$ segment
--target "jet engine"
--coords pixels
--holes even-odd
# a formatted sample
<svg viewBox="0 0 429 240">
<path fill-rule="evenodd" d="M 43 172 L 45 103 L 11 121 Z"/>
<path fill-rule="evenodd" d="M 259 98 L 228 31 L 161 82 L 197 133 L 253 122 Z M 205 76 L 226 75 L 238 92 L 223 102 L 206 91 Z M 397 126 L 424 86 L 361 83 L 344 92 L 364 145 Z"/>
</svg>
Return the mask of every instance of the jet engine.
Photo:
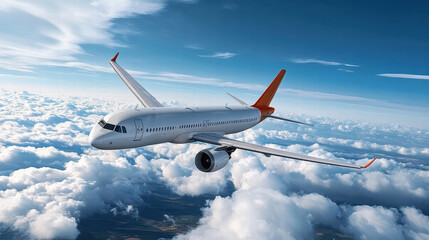
<svg viewBox="0 0 429 240">
<path fill-rule="evenodd" d="M 220 147 L 218 148 L 213 148 L 205 149 L 201 151 L 196 155 L 195 160 L 195 164 L 198 169 L 203 172 L 213 172 L 218 170 L 224 167 L 228 162 L 231 157 L 230 158 L 231 153 L 235 150 L 234 148 L 226 147 Z"/>
</svg>

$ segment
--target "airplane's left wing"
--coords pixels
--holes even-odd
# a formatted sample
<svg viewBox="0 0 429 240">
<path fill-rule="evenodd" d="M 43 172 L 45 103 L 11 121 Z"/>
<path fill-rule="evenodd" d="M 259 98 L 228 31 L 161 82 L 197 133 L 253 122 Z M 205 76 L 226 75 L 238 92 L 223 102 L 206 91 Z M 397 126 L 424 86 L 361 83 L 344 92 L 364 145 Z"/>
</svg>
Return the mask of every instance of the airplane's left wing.
<svg viewBox="0 0 429 240">
<path fill-rule="evenodd" d="M 148 107 L 162 107 L 164 106 L 160 103 L 145 89 L 125 70 L 118 64 L 116 63 L 116 59 L 119 53 L 119 51 L 109 62 L 112 67 L 119 76 L 127 86 L 143 105 L 143 106 Z"/>
<path fill-rule="evenodd" d="M 239 141 L 230 139 L 225 137 L 213 134 L 203 133 L 199 133 L 194 135 L 192 139 L 198 141 L 227 147 L 231 147 L 251 151 L 261 153 L 267 156 L 271 156 L 271 155 L 289 158 L 299 160 L 312 162 L 343 167 L 359 169 L 368 167 L 376 158 L 375 158 L 367 164 L 363 166 L 351 164 L 332 161 L 314 157 L 298 154 L 276 149 L 266 147 L 254 144 Z"/>
</svg>

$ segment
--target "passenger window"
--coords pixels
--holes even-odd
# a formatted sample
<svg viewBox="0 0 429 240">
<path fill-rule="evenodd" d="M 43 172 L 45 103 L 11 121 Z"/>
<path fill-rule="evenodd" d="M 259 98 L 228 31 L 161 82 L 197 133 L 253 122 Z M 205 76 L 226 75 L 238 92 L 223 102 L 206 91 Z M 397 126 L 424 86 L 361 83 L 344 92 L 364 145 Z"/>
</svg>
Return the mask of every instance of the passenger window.
<svg viewBox="0 0 429 240">
<path fill-rule="evenodd" d="M 126 126 L 122 126 L 122 131 L 123 133 L 127 133 L 127 131 L 125 127 Z M 147 129 L 146 130 L 147 132 Z"/>
</svg>

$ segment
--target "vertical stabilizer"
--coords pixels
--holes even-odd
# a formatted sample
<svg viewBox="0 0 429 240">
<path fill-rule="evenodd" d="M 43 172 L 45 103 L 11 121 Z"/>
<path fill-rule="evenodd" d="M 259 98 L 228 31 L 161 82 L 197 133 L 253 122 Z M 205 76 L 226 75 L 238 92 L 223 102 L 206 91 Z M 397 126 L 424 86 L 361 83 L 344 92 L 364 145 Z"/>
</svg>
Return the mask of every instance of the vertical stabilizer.
<svg viewBox="0 0 429 240">
<path fill-rule="evenodd" d="M 259 121 L 263 121 L 266 117 L 267 115 L 271 115 L 275 110 L 274 108 L 269 106 L 286 72 L 285 70 L 281 70 L 272 82 L 260 97 L 251 107 L 254 107 L 259 109 L 261 113 L 261 120 Z"/>
<path fill-rule="evenodd" d="M 270 104 L 282 80 L 286 72 L 285 70 L 281 70 L 273 81 L 260 97 L 252 106 L 255 107 L 268 107 Z"/>
</svg>

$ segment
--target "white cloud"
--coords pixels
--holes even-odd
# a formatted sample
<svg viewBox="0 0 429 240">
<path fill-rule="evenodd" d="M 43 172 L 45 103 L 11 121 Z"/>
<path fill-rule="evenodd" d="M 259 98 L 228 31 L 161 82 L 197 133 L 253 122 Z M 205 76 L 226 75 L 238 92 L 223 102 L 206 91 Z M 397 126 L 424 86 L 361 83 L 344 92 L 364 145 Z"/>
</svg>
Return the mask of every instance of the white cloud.
<svg viewBox="0 0 429 240">
<path fill-rule="evenodd" d="M 41 215 L 38 215 L 30 224 L 30 231 L 33 237 L 36 237 L 40 239 L 53 239 L 59 237 L 65 239 L 76 239 L 79 233 L 77 229 L 77 223 L 75 217 L 69 217 L 62 215 L 60 211 L 59 213 L 54 211 L 49 211 Z M 51 227 L 45 227 L 49 225 Z"/>
<path fill-rule="evenodd" d="M 197 50 L 202 50 L 203 48 L 198 45 L 194 44 L 189 44 L 184 47 L 187 48 Z"/>
<path fill-rule="evenodd" d="M 168 222 L 169 222 L 173 225 L 175 225 L 176 224 L 174 219 L 173 216 L 167 215 L 169 214 L 164 214 L 165 221 Z"/>
<path fill-rule="evenodd" d="M 353 212 L 348 218 L 348 226 L 345 228 L 354 235 L 358 239 L 405 239 L 405 238 L 402 232 L 402 226 L 397 223 L 400 217 L 398 211 L 394 209 L 388 209 L 381 207 L 359 206 L 353 207 Z"/>
<path fill-rule="evenodd" d="M 131 165 L 123 158 L 119 157 L 118 152 L 101 152 L 97 151 L 83 154 L 77 162 L 71 161 L 65 164 L 65 170 L 60 170 L 49 168 L 28 168 L 15 171 L 9 176 L 0 176 L 0 222 L 11 226 L 16 230 L 27 231 L 32 238 L 43 239 L 61 238 L 72 239 L 77 238 L 77 218 L 96 212 L 101 211 L 112 205 L 121 208 L 124 203 L 127 207 L 123 214 L 134 214 L 132 204 L 142 204 L 141 194 L 145 191 L 142 182 L 148 179 L 148 169 L 139 164 Z"/>
<path fill-rule="evenodd" d="M 101 44 L 107 46 L 123 46 L 115 38 L 111 30 L 113 26 L 113 19 L 127 17 L 137 14 L 152 14 L 164 8 L 164 0 L 149 0 L 141 1 L 127 0 L 117 4 L 113 1 L 108 0 L 60 2 L 41 1 L 43 2 L 5 0 L 0 7 L 0 11 L 6 13 L 9 18 L 25 26 L 35 26 L 36 31 L 28 29 L 22 33 L 0 39 L 0 64 L 2 68 L 11 70 L 27 72 L 32 71 L 34 67 L 39 65 L 50 66 L 65 64 L 74 60 L 76 55 L 85 53 L 81 46 L 83 44 Z M 33 23 L 37 21 L 37 26 Z"/>
<path fill-rule="evenodd" d="M 401 208 L 401 210 L 404 215 L 403 222 L 404 222 L 406 227 L 407 227 L 407 234 L 410 239 L 415 239 L 419 240 L 428 239 L 429 237 L 429 217 L 421 213 L 421 211 L 411 207 L 403 207 L 405 208 Z"/>
<path fill-rule="evenodd" d="M 35 78 L 32 76 L 18 75 L 12 74 L 0 74 L 0 77 L 3 78 Z"/>
<path fill-rule="evenodd" d="M 331 137 L 329 138 L 319 137 L 315 140 L 320 143 L 327 143 L 336 145 L 340 145 L 349 146 L 359 149 L 365 149 L 380 150 L 388 152 L 394 152 L 399 154 L 408 156 L 423 155 L 429 155 L 428 148 L 423 148 L 409 147 L 409 148 L 401 146 L 388 144 L 380 144 L 372 142 L 365 141 L 359 140 L 355 140 L 336 138 Z"/>
<path fill-rule="evenodd" d="M 408 105 L 393 102 L 386 100 L 381 99 L 377 99 L 355 96 L 336 94 L 320 92 L 299 90 L 297 89 L 283 88 L 279 88 L 278 92 L 286 94 L 301 96 L 309 98 L 322 99 L 341 101 L 346 103 L 349 102 L 354 104 L 363 105 L 367 107 L 370 106 L 376 106 L 385 107 L 393 109 L 410 109 L 418 111 L 428 111 L 428 108 Z"/>
<path fill-rule="evenodd" d="M 425 225 L 429 218 L 411 207 L 402 208 L 402 213 L 395 209 L 389 209 L 378 206 L 356 206 L 338 205 L 325 197 L 318 194 L 296 195 L 288 196 L 274 190 L 257 188 L 258 189 L 240 190 L 233 193 L 231 197 L 217 197 L 208 204 L 207 208 L 203 209 L 203 216 L 198 227 L 183 235 L 176 236 L 175 239 L 200 239 L 202 235 L 207 239 L 315 239 L 313 227 L 318 225 L 333 228 L 359 239 L 426 239 L 428 230 Z"/>
<path fill-rule="evenodd" d="M 199 55 L 200 57 L 209 58 L 217 58 L 226 59 L 231 58 L 236 56 L 237 54 L 229 52 L 218 52 L 208 55 Z"/>
<path fill-rule="evenodd" d="M 338 66 L 355 67 L 359 67 L 359 65 L 344 63 L 340 62 L 330 61 L 315 59 L 293 59 L 292 62 L 297 63 L 303 64 L 308 63 L 315 63 L 325 65 Z"/>
<path fill-rule="evenodd" d="M 37 148 L 29 146 L 24 147 L 16 146 L 11 146 L 5 147 L 0 145 L 0 166 L 1 172 L 9 172 L 12 170 L 17 170 L 21 168 L 33 166 L 33 167 L 37 167 L 46 166 L 58 168 L 63 166 L 65 162 L 78 159 L 78 155 L 73 152 L 67 152 L 58 150 L 51 146 L 47 147 Z"/>
<path fill-rule="evenodd" d="M 386 73 L 382 74 L 377 74 L 378 76 L 394 78 L 412 79 L 429 80 L 429 75 L 425 75 L 407 74 L 397 74 Z"/>
<path fill-rule="evenodd" d="M 143 73 L 135 71 L 130 71 L 130 73 L 134 73 L 134 77 L 138 78 L 154 80 L 170 82 L 174 82 L 185 83 L 206 85 L 220 87 L 230 87 L 251 90 L 262 91 L 267 87 L 259 84 L 250 84 L 225 81 L 215 78 L 202 77 L 198 76 L 184 74 L 164 72 L 160 73 Z"/>
<path fill-rule="evenodd" d="M 251 190 L 234 192 L 231 198 L 227 198 L 217 197 L 210 203 L 209 207 L 203 210 L 204 215 L 200 222 L 200 226 L 185 235 L 179 236 L 175 239 L 200 239 L 202 235 L 206 239 L 310 239 L 312 235 L 312 226 L 310 220 L 306 212 L 301 210 L 292 199 L 275 191 L 268 189 L 253 189 Z"/>
<path fill-rule="evenodd" d="M 336 70 L 340 71 L 347 72 L 351 73 L 355 71 L 347 69 L 339 68 Z"/>
</svg>

